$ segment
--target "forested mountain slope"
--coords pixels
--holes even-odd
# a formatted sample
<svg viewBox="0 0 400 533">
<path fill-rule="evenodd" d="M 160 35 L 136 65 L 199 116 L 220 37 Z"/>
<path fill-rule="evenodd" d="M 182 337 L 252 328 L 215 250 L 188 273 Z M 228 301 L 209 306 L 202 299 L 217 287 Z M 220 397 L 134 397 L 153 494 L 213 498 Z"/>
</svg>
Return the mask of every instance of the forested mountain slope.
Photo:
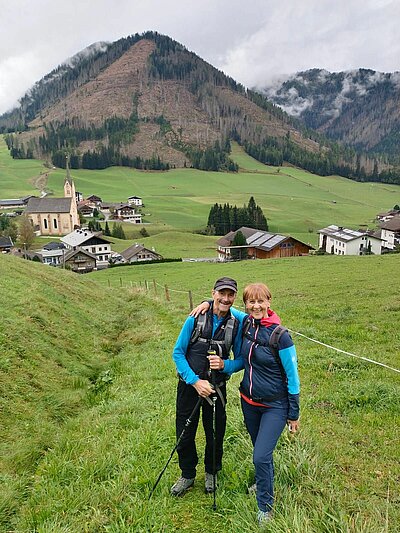
<svg viewBox="0 0 400 533">
<path fill-rule="evenodd" d="M 370 153 L 384 153 L 393 161 L 399 161 L 400 123 L 400 72 L 383 73 L 368 69 L 333 73 L 319 69 L 300 72 L 284 81 L 262 89 L 265 95 L 289 114 L 300 119 L 308 127 L 316 130 L 335 140 L 338 140 Z"/>
</svg>

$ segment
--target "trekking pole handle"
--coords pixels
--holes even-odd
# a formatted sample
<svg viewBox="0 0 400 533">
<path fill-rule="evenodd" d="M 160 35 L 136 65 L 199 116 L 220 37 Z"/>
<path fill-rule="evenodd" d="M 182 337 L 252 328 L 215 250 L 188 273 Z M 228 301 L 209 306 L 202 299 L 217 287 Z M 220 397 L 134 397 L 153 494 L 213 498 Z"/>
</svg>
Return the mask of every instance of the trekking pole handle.
<svg viewBox="0 0 400 533">
<path fill-rule="evenodd" d="M 210 368 L 209 371 L 209 375 L 210 375 L 212 380 L 211 382 L 214 388 L 215 383 L 216 379 L 216 370 Z M 208 356 L 212 356 L 217 355 L 216 351 L 212 349 L 207 350 L 207 354 Z"/>
</svg>

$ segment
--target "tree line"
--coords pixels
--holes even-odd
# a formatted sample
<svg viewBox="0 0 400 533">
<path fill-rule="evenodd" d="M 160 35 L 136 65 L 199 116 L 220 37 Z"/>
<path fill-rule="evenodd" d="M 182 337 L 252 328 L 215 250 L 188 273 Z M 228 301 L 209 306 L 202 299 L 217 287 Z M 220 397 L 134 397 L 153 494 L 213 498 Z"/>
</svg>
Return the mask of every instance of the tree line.
<svg viewBox="0 0 400 533">
<path fill-rule="evenodd" d="M 207 234 L 224 235 L 231 231 L 235 231 L 241 227 L 245 226 L 265 231 L 268 231 L 268 222 L 261 209 L 256 203 L 252 196 L 247 204 L 242 207 L 233 206 L 227 203 L 223 205 L 216 203 L 211 207 L 208 218 L 207 225 Z"/>
</svg>

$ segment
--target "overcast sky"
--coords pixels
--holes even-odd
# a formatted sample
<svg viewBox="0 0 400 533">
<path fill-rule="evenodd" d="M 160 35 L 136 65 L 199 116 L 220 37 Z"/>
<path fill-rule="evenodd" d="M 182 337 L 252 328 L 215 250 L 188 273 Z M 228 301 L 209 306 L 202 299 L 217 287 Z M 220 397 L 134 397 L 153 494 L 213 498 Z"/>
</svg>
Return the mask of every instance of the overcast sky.
<svg viewBox="0 0 400 533">
<path fill-rule="evenodd" d="M 400 0 L 0 0 L 0 114 L 12 108 L 31 86 L 58 65 L 90 44 L 100 41 L 114 41 L 132 34 L 152 30 L 168 35 L 198 55 L 248 87 L 261 86 L 280 76 L 311 68 L 324 68 L 330 71 L 350 70 L 362 67 L 387 72 L 400 71 Z"/>
</svg>

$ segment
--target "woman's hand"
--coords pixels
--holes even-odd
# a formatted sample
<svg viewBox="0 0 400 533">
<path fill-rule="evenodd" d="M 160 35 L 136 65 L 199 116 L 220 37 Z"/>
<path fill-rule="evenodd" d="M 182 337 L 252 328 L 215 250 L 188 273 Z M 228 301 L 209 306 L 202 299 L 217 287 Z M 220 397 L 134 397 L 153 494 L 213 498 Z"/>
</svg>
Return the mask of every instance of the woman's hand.
<svg viewBox="0 0 400 533">
<path fill-rule="evenodd" d="M 201 303 L 190 312 L 190 316 L 192 316 L 196 318 L 200 315 L 198 314 L 204 314 L 209 310 L 210 306 L 210 304 L 206 301 L 205 301 Z"/>
<path fill-rule="evenodd" d="M 291 420 L 287 420 L 287 422 L 290 433 L 296 433 L 299 429 L 299 420 L 294 420 L 296 421 Z"/>
<path fill-rule="evenodd" d="M 208 356 L 209 364 L 211 370 L 223 370 L 224 366 L 224 361 L 219 356 L 215 355 L 210 355 Z"/>
</svg>

